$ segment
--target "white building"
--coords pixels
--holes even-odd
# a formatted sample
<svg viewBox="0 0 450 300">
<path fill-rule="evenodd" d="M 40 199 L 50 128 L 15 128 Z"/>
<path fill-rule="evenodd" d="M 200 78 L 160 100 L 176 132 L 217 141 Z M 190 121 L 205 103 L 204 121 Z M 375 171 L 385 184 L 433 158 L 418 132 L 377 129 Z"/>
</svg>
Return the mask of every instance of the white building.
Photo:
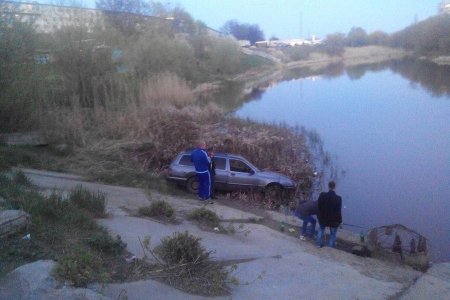
<svg viewBox="0 0 450 300">
<path fill-rule="evenodd" d="M 446 0 L 442 1 L 439 5 L 439 12 L 442 13 L 450 13 L 450 0 Z"/>
</svg>

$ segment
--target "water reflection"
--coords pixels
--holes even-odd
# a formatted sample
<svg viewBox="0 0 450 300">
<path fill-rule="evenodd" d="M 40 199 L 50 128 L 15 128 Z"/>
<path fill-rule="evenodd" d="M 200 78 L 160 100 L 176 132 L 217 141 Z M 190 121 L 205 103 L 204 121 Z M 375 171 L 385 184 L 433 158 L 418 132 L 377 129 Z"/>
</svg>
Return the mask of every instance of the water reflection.
<svg viewBox="0 0 450 300">
<path fill-rule="evenodd" d="M 396 62 L 395 60 L 390 66 L 393 71 L 400 74 L 414 84 L 418 84 L 429 92 L 433 97 L 450 96 L 450 66 L 439 66 L 431 62 L 423 60 L 414 60 L 409 60 Z"/>
<path fill-rule="evenodd" d="M 307 67 L 291 70 L 287 72 L 281 81 L 285 81 L 319 75 L 327 79 L 336 78 L 345 74 L 352 80 L 360 80 L 367 72 L 377 72 L 389 69 L 394 72 L 409 80 L 413 87 L 418 85 L 430 93 L 431 96 L 435 97 L 450 96 L 450 66 L 446 65 L 441 66 L 429 61 L 414 59 L 406 59 L 402 60 L 395 60 L 372 64 L 364 64 L 345 67 L 342 63 L 332 64 L 322 68 L 314 70 Z"/>
<path fill-rule="evenodd" d="M 449 104 L 450 66 L 438 66 L 421 61 L 396 61 L 387 63 L 356 66 L 344 69 L 342 65 L 334 65 L 320 70 L 302 69 L 292 70 L 283 75 L 283 81 L 274 86 L 270 83 L 259 101 L 245 102 L 236 112 L 237 116 L 270 123 L 285 123 L 290 126 L 304 126 L 309 129 L 315 128 L 329 151 L 340 160 L 335 162 L 347 171 L 338 185 L 346 205 L 345 218 L 349 223 L 369 228 L 375 226 L 399 223 L 414 229 L 431 239 L 433 253 L 438 260 L 450 260 L 448 249 L 450 238 L 448 234 L 450 205 L 449 167 L 450 143 L 448 137 L 450 108 Z M 318 77 L 326 80 L 313 80 Z"/>
</svg>

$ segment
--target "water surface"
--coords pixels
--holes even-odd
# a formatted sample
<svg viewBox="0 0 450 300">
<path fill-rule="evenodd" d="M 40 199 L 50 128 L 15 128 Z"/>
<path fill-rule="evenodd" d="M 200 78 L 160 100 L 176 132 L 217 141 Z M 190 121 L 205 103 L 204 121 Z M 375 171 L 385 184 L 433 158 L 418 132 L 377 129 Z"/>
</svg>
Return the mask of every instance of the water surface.
<svg viewBox="0 0 450 300">
<path fill-rule="evenodd" d="M 324 142 L 326 150 L 331 153 L 342 172 L 338 183 L 337 192 L 344 198 L 344 222 L 368 228 L 384 225 L 400 223 L 417 231 L 430 239 L 435 260 L 450 261 L 450 85 L 450 67 L 437 67 L 409 62 L 387 64 L 370 68 L 354 68 L 346 71 L 340 69 L 331 73 L 283 81 L 266 89 L 256 100 L 245 103 L 235 112 L 237 116 L 265 122 L 283 122 L 293 126 L 301 126 L 316 130 Z"/>
</svg>

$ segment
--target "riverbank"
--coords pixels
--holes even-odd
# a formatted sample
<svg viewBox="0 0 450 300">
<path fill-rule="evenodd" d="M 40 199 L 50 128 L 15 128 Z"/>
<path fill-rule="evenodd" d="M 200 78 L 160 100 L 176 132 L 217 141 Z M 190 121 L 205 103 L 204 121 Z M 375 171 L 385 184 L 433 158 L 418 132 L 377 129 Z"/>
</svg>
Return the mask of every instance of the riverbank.
<svg viewBox="0 0 450 300">
<path fill-rule="evenodd" d="M 362 64 L 372 64 L 395 59 L 401 59 L 410 55 L 410 53 L 403 50 L 379 46 L 367 46 L 365 47 L 346 47 L 341 56 L 332 56 L 322 53 L 312 53 L 310 59 L 303 61 L 290 62 L 286 64 L 286 67 L 290 69 L 308 66 L 314 69 L 319 69 L 330 64 L 342 63 L 346 66 L 354 66 Z"/>
<path fill-rule="evenodd" d="M 411 56 L 411 53 L 404 50 L 380 46 L 367 46 L 363 47 L 347 47 L 341 56 L 332 56 L 319 52 L 312 52 L 307 59 L 296 61 L 289 61 L 280 50 L 269 49 L 272 51 L 267 51 L 266 55 L 273 55 L 279 62 L 273 64 L 260 67 L 256 69 L 252 69 L 240 74 L 226 78 L 225 81 L 238 82 L 244 82 L 243 96 L 249 93 L 254 88 L 263 87 L 282 80 L 287 71 L 303 68 L 307 68 L 312 72 L 317 72 L 331 65 L 338 64 L 342 64 L 343 67 L 348 66 L 366 65 L 380 63 L 385 61 L 401 59 Z M 220 88 L 220 82 L 200 85 L 197 91 L 205 91 L 205 87 L 210 87 L 206 91 L 210 93 Z"/>
<path fill-rule="evenodd" d="M 433 299 L 443 299 L 450 288 L 446 268 L 447 264 L 439 264 L 429 273 L 421 273 L 401 264 L 360 257 L 336 249 L 326 248 L 318 249 L 312 242 L 299 240 L 294 236 L 288 234 L 291 227 L 298 235 L 298 227 L 288 225 L 285 232 L 269 228 L 259 223 L 260 218 L 269 218 L 277 222 L 281 220 L 289 224 L 289 218 L 282 214 L 272 213 L 263 217 L 256 213 L 245 212 L 222 204 L 222 199 L 206 208 L 220 216 L 222 227 L 234 226 L 239 229 L 233 234 L 202 229 L 186 218 L 190 211 L 203 207 L 198 200 L 185 196 L 178 197 L 162 195 L 157 192 L 124 187 L 106 185 L 85 181 L 82 177 L 65 174 L 32 170 L 23 170 L 27 177 L 44 193 L 58 192 L 63 194 L 80 185 L 94 192 L 100 192 L 107 197 L 107 218 L 98 219 L 98 223 L 107 228 L 110 234 L 119 234 L 127 246 L 127 250 L 137 259 L 150 260 L 141 244 L 145 237 L 151 235 L 152 247 L 157 246 L 163 238 L 177 232 L 187 231 L 201 238 L 203 244 L 208 251 L 214 251 L 214 261 L 233 263 L 231 274 L 235 279 L 235 284 L 230 284 L 229 296 L 215 299 L 227 299 L 231 296 L 238 299 L 275 299 L 322 298 L 331 296 L 338 298 L 379 299 L 394 298 L 407 299 L 419 289 L 422 296 L 433 295 Z M 72 289 L 68 286 L 60 287 L 50 273 L 55 264 L 51 262 L 45 269 L 35 268 L 39 262 L 21 267 L 0 280 L 0 296 L 19 297 L 27 293 L 35 295 L 35 299 L 44 299 L 45 295 L 67 293 L 101 293 L 104 298 L 99 295 L 95 299 L 117 299 L 119 295 L 126 295 L 128 299 L 142 299 L 151 294 L 156 298 L 185 299 L 206 299 L 201 296 L 189 294 L 152 279 L 144 278 L 137 280 L 89 285 L 87 290 Z M 138 215 L 139 208 L 163 199 L 175 208 L 178 224 L 167 224 L 155 219 Z M 29 289 L 16 287 L 28 282 L 33 282 Z M 431 281 L 435 284 L 432 289 L 426 286 Z"/>
</svg>

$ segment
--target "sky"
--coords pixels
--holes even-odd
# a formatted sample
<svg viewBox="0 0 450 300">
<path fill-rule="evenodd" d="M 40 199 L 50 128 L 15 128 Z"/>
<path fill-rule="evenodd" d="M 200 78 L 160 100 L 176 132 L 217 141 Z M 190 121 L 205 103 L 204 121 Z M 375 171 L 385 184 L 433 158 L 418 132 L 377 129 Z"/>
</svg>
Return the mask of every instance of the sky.
<svg viewBox="0 0 450 300">
<path fill-rule="evenodd" d="M 258 24 L 264 32 L 267 39 L 275 35 L 279 39 L 310 37 L 314 35 L 319 38 L 331 33 L 341 32 L 347 34 L 352 27 L 361 27 L 369 33 L 378 30 L 390 33 L 400 30 L 410 25 L 416 20 L 420 21 L 436 14 L 441 0 L 178 0 L 166 1 L 161 2 L 173 6 L 177 5 L 182 7 L 197 20 L 201 20 L 213 29 L 220 29 L 227 20 L 235 19 L 241 23 Z M 89 7 L 95 7 L 95 0 L 75 0 Z M 41 3 L 49 2 L 53 0 L 37 0 Z"/>
<path fill-rule="evenodd" d="M 203 20 L 210 28 L 219 29 L 227 20 L 235 19 L 243 23 L 258 24 L 268 38 L 274 35 L 280 38 L 286 38 L 307 37 L 313 35 L 323 38 L 326 34 L 338 32 L 347 33 L 354 26 L 364 28 L 368 33 L 379 30 L 391 33 L 404 28 L 412 24 L 416 18 L 420 21 L 436 14 L 439 0 L 244 0 L 174 0 L 171 4 L 178 3 L 183 7 L 196 19 Z"/>
</svg>

